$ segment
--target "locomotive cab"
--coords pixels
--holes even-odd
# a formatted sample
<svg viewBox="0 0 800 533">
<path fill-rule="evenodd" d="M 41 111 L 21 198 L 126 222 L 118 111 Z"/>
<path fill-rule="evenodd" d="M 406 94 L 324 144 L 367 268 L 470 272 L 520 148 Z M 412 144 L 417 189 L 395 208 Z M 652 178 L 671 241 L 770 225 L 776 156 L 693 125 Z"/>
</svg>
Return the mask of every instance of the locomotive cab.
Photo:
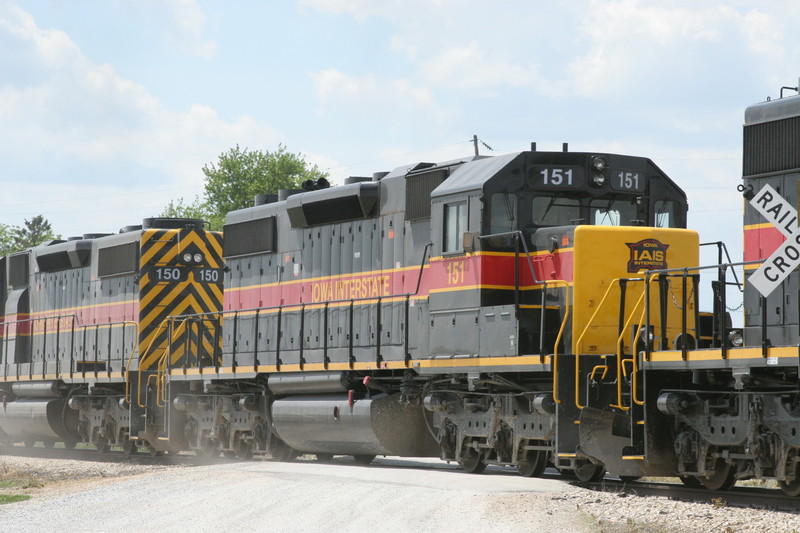
<svg viewBox="0 0 800 533">
<path fill-rule="evenodd" d="M 573 280 L 571 253 L 574 248 L 572 227 L 585 225 L 622 227 L 685 228 L 687 204 L 685 193 L 649 159 L 622 155 L 560 152 L 523 152 L 475 161 L 454 170 L 450 177 L 432 192 L 432 269 L 437 287 L 431 291 L 431 352 L 447 355 L 517 356 L 523 354 L 548 354 L 554 351 L 566 302 L 566 288 Z M 561 346 L 562 351 L 569 345 L 569 329 Z M 565 230 L 551 231 L 554 226 Z"/>
</svg>

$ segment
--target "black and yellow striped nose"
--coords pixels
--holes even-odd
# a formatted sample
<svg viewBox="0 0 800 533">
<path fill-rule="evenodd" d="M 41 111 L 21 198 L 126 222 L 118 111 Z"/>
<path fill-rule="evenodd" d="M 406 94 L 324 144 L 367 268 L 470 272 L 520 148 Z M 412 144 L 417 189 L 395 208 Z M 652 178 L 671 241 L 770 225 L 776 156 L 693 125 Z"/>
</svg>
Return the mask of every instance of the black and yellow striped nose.
<svg viewBox="0 0 800 533">
<path fill-rule="evenodd" d="M 182 365 L 193 366 L 199 361 L 210 361 L 220 352 L 219 317 L 215 314 L 221 311 L 223 302 L 222 237 L 220 233 L 204 231 L 192 228 L 175 229 L 154 229 L 143 232 L 140 247 L 139 352 L 139 370 L 155 369 L 159 363 L 168 362 L 170 366 Z M 178 348 L 170 352 L 170 338 Z M 184 318 L 169 321 L 171 317 L 180 316 Z"/>
</svg>

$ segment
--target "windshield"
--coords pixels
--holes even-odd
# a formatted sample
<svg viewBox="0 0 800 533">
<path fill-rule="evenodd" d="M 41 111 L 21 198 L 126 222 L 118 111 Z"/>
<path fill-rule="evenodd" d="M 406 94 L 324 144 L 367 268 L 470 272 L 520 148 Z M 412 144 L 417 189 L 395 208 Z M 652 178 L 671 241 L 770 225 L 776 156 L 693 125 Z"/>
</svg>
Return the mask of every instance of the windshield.
<svg viewBox="0 0 800 533">
<path fill-rule="evenodd" d="M 636 204 L 630 199 L 603 199 L 590 201 L 590 223 L 594 225 L 616 226 L 625 225 L 632 225 L 636 219 Z"/>
<path fill-rule="evenodd" d="M 543 196 L 536 196 L 532 202 L 532 220 L 533 224 L 541 226 L 558 226 L 578 224 L 582 222 L 580 212 L 580 201 L 576 199 L 559 196 Z"/>
</svg>

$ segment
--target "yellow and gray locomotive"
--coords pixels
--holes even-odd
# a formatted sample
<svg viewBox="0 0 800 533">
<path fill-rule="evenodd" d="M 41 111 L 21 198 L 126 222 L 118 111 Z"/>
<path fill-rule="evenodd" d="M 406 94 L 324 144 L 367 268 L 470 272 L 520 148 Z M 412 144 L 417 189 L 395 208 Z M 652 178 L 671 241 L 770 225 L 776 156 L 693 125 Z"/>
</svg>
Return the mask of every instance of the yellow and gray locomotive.
<svg viewBox="0 0 800 533">
<path fill-rule="evenodd" d="M 258 197 L 254 206 L 227 214 L 223 238 L 192 219 L 151 219 L 119 233 L 50 243 L 3 259 L 2 300 L 4 304 L 0 374 L 0 441 L 90 443 L 103 450 L 115 444 L 130 453 L 144 445 L 153 452 L 191 450 L 204 455 L 268 455 L 281 460 L 308 453 L 324 460 L 343 454 L 367 464 L 377 455 L 437 456 L 478 473 L 488 464 L 514 466 L 525 476 L 539 475 L 548 465 L 587 481 L 609 473 L 628 479 L 644 476 L 680 476 L 685 483 L 717 490 L 749 477 L 777 479 L 788 494 L 800 494 L 797 409 L 797 275 L 787 266 L 800 247 L 793 247 L 791 219 L 800 164 L 789 155 L 800 107 L 798 96 L 751 107 L 746 114 L 745 139 L 745 263 L 713 265 L 712 312 L 702 314 L 698 234 L 686 228 L 686 194 L 649 159 L 608 153 L 526 151 L 494 157 L 477 156 L 439 163 L 417 163 L 329 187 L 325 180 L 304 183 L 303 189 Z M 733 328 L 726 303 L 731 271 L 746 269 L 744 328 Z M 765 286 L 777 292 L 762 296 L 755 291 Z"/>
<path fill-rule="evenodd" d="M 220 332 L 216 324 L 184 322 L 178 327 L 169 320 L 172 315 L 206 313 L 222 309 L 222 242 L 220 233 L 205 231 L 199 220 L 154 218 L 144 220 L 142 225 L 124 227 L 118 234 L 92 234 L 63 241 L 53 241 L 2 259 L 4 315 L 0 375 L 3 408 L 0 412 L 0 440 L 51 445 L 59 440 L 69 447 L 78 442 L 90 442 L 102 451 L 119 444 L 130 454 L 141 444 L 154 452 L 169 449 L 167 413 L 161 408 L 166 393 L 163 367 L 212 364 L 219 350 Z M 171 347 L 180 338 L 181 348 Z"/>
<path fill-rule="evenodd" d="M 282 459 L 298 454 L 351 455 L 366 463 L 376 455 L 437 455 L 477 472 L 487 464 L 516 465 L 524 475 L 537 475 L 548 463 L 586 478 L 600 468 L 581 448 L 576 420 L 591 391 L 585 379 L 618 377 L 617 404 L 637 398 L 631 352 L 639 346 L 644 314 L 656 316 L 664 297 L 645 302 L 642 271 L 697 264 L 697 234 L 686 229 L 686 195 L 649 159 L 611 154 L 531 151 L 495 157 L 473 157 L 438 164 L 420 163 L 329 187 L 321 181 L 228 215 L 222 251 L 218 234 L 204 231 L 197 221 L 155 219 L 121 234 L 50 243 L 7 258 L 2 392 L 7 407 L 0 421 L 6 440 L 89 442 L 104 450 L 109 445 L 146 446 L 153 451 L 190 449 L 202 454 L 268 454 Z M 673 312 L 657 325 L 673 338 L 688 327 Z M 692 281 L 672 282 L 670 290 L 694 289 Z"/>
</svg>

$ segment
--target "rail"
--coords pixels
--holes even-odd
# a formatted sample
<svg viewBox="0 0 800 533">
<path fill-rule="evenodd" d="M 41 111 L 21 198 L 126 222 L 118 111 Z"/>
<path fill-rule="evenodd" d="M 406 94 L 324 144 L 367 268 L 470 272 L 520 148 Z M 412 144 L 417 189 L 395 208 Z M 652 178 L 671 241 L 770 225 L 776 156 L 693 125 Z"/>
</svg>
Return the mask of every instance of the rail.
<svg viewBox="0 0 800 533">
<path fill-rule="evenodd" d="M 16 380 L 22 376 L 21 368 L 23 364 L 28 364 L 28 379 L 33 379 L 35 365 L 41 364 L 41 375 L 48 375 L 48 370 L 52 370 L 57 379 L 73 379 L 77 373 L 85 379 L 87 372 L 97 377 L 104 371 L 110 378 L 115 359 L 112 355 L 114 343 L 113 331 L 119 329 L 121 333 L 120 345 L 123 349 L 118 361 L 125 362 L 127 348 L 133 355 L 136 345 L 136 335 L 132 335 L 132 344 L 128 348 L 126 340 L 126 330 L 130 327 L 137 328 L 136 322 L 132 321 L 105 322 L 92 324 L 82 324 L 76 314 L 65 314 L 30 318 L 2 323 L 2 343 L 0 347 L 0 358 L 3 362 L 3 377 L 9 377 L 9 366 L 14 364 Z M 106 357 L 100 357 L 100 332 L 103 328 L 109 330 L 107 345 L 105 351 Z M 36 345 L 32 342 L 18 354 L 17 342 L 21 341 L 20 336 L 27 339 L 41 338 L 41 343 Z M 61 356 L 62 350 L 69 353 L 69 369 L 65 372 L 63 365 L 67 358 Z M 55 346 L 52 352 L 52 357 L 48 360 L 48 349 L 52 348 L 49 343 L 51 336 L 55 336 Z M 81 359 L 77 359 L 76 347 L 80 337 Z M 41 349 L 41 358 L 34 356 L 34 346 Z M 92 339 L 94 348 L 90 352 L 87 347 Z M 28 337 L 21 333 L 22 329 L 28 329 Z M 13 353 L 8 346 L 13 342 Z M 66 327 L 62 327 L 64 322 L 68 323 Z M 11 361 L 13 355 L 16 361 Z M 82 364 L 80 369 L 75 367 Z"/>
<path fill-rule="evenodd" d="M 514 238 L 515 246 L 515 312 L 519 315 L 519 295 L 520 289 L 519 282 L 520 278 L 519 267 L 520 243 L 524 252 L 533 283 L 537 285 L 542 285 L 541 294 L 539 336 L 539 355 L 543 358 L 546 352 L 544 343 L 545 333 L 546 300 L 548 285 L 565 287 L 564 311 L 559 330 L 553 345 L 553 350 L 551 354 L 552 366 L 552 397 L 555 403 L 562 403 L 558 397 L 558 350 L 569 319 L 571 306 L 570 283 L 564 280 L 554 280 L 538 279 L 535 270 L 532 258 L 525 239 L 524 233 L 520 230 L 510 231 L 482 236 L 479 239 L 486 239 L 510 236 Z"/>
<path fill-rule="evenodd" d="M 616 369 L 617 371 L 617 405 L 610 405 L 625 411 L 630 410 L 630 406 L 623 405 L 623 392 L 622 387 L 623 377 L 627 377 L 625 370 L 625 363 L 629 362 L 632 363 L 631 386 L 631 398 L 633 402 L 639 405 L 644 405 L 644 402 L 638 399 L 637 395 L 638 377 L 638 370 L 635 356 L 623 360 L 624 337 L 631 326 L 631 322 L 636 313 L 643 305 L 645 293 L 643 291 L 633 308 L 623 326 L 617 339 Z M 638 339 L 642 331 L 644 319 L 644 308 L 639 314 L 638 324 L 634 332 L 634 339 Z"/>
<path fill-rule="evenodd" d="M 735 268 L 760 264 L 764 261 L 756 260 L 703 266 L 653 270 L 645 273 L 645 278 L 649 280 L 656 276 L 664 279 L 680 277 L 685 280 L 690 276 L 697 279 L 702 271 L 717 270 L 719 279 L 711 284 L 714 291 L 714 308 L 711 347 L 719 347 L 722 359 L 727 359 L 730 344 L 728 337 L 733 329 L 727 322 L 727 300 L 725 287 L 732 285 L 740 286 L 740 282 L 732 283 L 727 281 L 728 272 L 732 271 L 735 277 Z M 681 316 L 681 349 L 682 359 L 686 361 L 688 350 L 697 348 L 700 341 L 698 283 L 694 284 L 695 290 L 692 296 L 694 300 L 695 326 L 695 344 L 693 348 L 688 341 L 687 320 L 689 297 L 686 292 L 686 284 L 684 280 L 680 306 Z M 761 312 L 761 339 L 762 357 L 767 358 L 769 343 L 767 336 L 766 298 L 760 295 L 759 300 Z M 645 290 L 646 310 L 645 325 L 649 328 L 652 323 L 650 312 L 651 289 L 648 281 Z M 652 343 L 648 342 L 645 345 L 645 360 L 649 362 L 653 349 Z M 663 308 L 662 313 L 666 312 Z"/>
<path fill-rule="evenodd" d="M 212 350 L 211 364 L 206 365 L 201 357 L 196 360 L 196 367 L 201 369 L 214 366 L 219 370 L 221 355 L 218 351 L 218 341 L 222 322 L 232 316 L 235 340 L 231 346 L 231 367 L 234 373 L 239 366 L 239 336 L 237 332 L 240 316 L 254 316 L 254 322 L 251 353 L 254 367 L 261 365 L 259 339 L 262 333 L 260 317 L 271 313 L 275 318 L 275 328 L 274 332 L 275 348 L 269 351 L 274 353 L 277 371 L 284 363 L 281 358 L 281 344 L 284 334 L 284 325 L 285 315 L 296 312 L 300 323 L 298 357 L 298 363 L 301 369 L 304 367 L 306 346 L 304 341 L 306 316 L 309 308 L 313 310 L 322 309 L 323 336 L 322 348 L 313 348 L 323 350 L 323 365 L 326 370 L 330 362 L 329 352 L 331 348 L 328 343 L 328 330 L 331 308 L 336 307 L 347 310 L 348 318 L 347 346 L 339 347 L 347 350 L 349 367 L 353 368 L 356 362 L 355 349 L 354 313 L 356 304 L 371 304 L 376 306 L 375 342 L 373 362 L 378 366 L 383 362 L 381 339 L 383 330 L 381 308 L 387 303 L 394 303 L 400 298 L 403 302 L 402 344 L 405 364 L 409 365 L 411 360 L 410 339 L 410 316 L 411 298 L 419 294 L 428 255 L 433 243 L 429 242 L 424 247 L 413 292 L 403 292 L 385 295 L 338 299 L 315 303 L 304 302 L 222 311 L 181 315 L 170 317 L 170 324 L 187 322 L 198 324 L 196 337 L 199 343 L 201 339 L 206 338 L 207 324 L 211 324 L 214 329 L 214 340 Z M 174 368 L 170 362 L 162 364 L 160 359 L 160 371 L 165 373 Z M 173 343 L 179 335 L 170 335 L 168 353 L 173 351 Z M 188 358 L 184 357 L 183 370 L 185 374 L 188 368 Z"/>
<path fill-rule="evenodd" d="M 583 340 L 588 331 L 595 325 L 595 320 L 616 287 L 619 287 L 620 309 L 618 335 L 615 342 L 616 350 L 617 407 L 627 409 L 622 404 L 622 379 L 625 374 L 623 357 L 624 347 L 624 338 L 632 323 L 634 317 L 641 307 L 643 302 L 646 298 L 646 289 L 642 292 L 632 310 L 625 312 L 625 301 L 628 283 L 635 283 L 644 282 L 646 286 L 660 278 L 656 277 L 652 279 L 644 278 L 616 278 L 611 281 L 595 310 L 583 328 L 575 343 L 574 396 L 574 404 L 581 411 L 585 406 L 580 403 L 581 385 L 581 377 L 580 358 Z M 645 311 L 644 308 L 640 313 L 640 317 L 634 338 L 638 339 L 643 326 Z M 632 400 L 639 403 L 634 389 Z M 596 373 L 594 368 L 591 375 Z M 632 386 L 635 390 L 636 382 Z M 634 371 L 634 380 L 637 378 Z"/>
</svg>

